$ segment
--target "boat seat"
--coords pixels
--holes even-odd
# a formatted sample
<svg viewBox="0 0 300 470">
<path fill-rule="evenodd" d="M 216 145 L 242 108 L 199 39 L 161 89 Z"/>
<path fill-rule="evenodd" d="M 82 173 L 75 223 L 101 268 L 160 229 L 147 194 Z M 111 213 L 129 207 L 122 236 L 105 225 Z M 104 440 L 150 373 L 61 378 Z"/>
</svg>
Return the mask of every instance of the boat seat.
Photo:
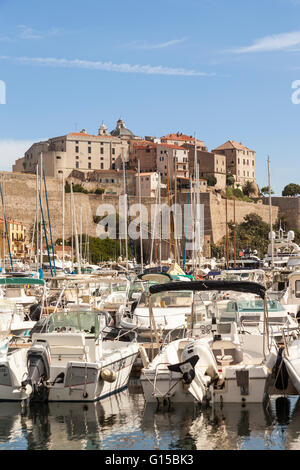
<svg viewBox="0 0 300 470">
<path fill-rule="evenodd" d="M 44 333 L 40 334 L 33 334 L 32 340 L 33 342 L 37 340 L 41 341 L 47 341 L 49 345 L 51 357 L 61 356 L 70 357 L 82 358 L 87 358 L 88 348 L 85 344 L 85 338 L 84 334 L 80 333 Z"/>
<path fill-rule="evenodd" d="M 221 363 L 230 361 L 231 364 L 237 364 L 243 361 L 243 353 L 241 349 L 240 345 L 230 340 L 224 340 L 220 339 L 222 340 L 217 340 L 213 342 L 212 347 L 212 351 L 214 355 L 217 362 Z"/>
</svg>

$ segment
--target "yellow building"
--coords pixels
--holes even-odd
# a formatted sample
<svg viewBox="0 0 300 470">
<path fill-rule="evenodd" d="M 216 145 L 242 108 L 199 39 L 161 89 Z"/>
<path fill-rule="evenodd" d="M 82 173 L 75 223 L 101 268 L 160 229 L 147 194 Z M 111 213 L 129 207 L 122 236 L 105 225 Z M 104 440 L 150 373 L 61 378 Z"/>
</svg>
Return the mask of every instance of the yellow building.
<svg viewBox="0 0 300 470">
<path fill-rule="evenodd" d="M 25 244 L 26 228 L 23 223 L 10 220 L 7 220 L 7 227 L 10 246 L 11 253 L 12 257 L 17 258 L 23 258 L 25 255 Z M 4 218 L 0 218 L 0 255 L 2 259 L 4 250 L 7 257 L 9 254 L 9 249 L 7 239 L 7 237 L 3 235 L 6 234 L 5 223 L 3 219 Z M 4 237 L 5 239 L 5 249 L 4 246 Z"/>
</svg>

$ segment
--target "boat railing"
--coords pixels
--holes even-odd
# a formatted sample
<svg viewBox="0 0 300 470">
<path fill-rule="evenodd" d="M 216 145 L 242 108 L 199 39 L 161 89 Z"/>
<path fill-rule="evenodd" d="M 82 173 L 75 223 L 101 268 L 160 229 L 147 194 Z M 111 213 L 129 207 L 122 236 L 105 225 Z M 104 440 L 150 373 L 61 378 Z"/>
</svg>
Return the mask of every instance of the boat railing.
<svg viewBox="0 0 300 470">
<path fill-rule="evenodd" d="M 182 330 L 182 334 L 181 339 L 185 338 L 183 337 L 188 337 L 189 332 L 191 335 L 191 330 L 188 330 L 185 324 L 178 326 L 175 328 L 169 331 L 165 337 L 164 338 L 161 348 L 162 351 L 166 346 L 168 344 L 172 341 L 172 333 L 179 331 L 177 330 Z M 177 337 L 177 339 L 180 339 L 180 337 Z"/>
</svg>

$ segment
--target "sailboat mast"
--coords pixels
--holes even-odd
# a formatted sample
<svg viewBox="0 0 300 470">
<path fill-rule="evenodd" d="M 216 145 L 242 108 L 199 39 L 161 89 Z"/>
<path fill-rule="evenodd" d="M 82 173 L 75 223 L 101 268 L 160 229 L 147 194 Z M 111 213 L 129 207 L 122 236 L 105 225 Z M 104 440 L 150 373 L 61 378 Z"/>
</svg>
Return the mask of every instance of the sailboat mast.
<svg viewBox="0 0 300 470">
<path fill-rule="evenodd" d="M 43 154 L 41 151 L 40 158 L 40 267 L 42 270 L 43 258 L 43 237 L 42 226 L 43 222 L 42 217 L 42 203 L 43 197 L 42 199 L 43 193 L 42 177 L 43 171 Z"/>
<path fill-rule="evenodd" d="M 3 272 L 5 272 L 5 260 L 6 254 L 5 239 L 6 241 L 4 226 L 4 217 L 3 220 Z M 5 192 L 4 183 L 4 174 L 2 178 L 3 191 Z"/>
<path fill-rule="evenodd" d="M 62 181 L 62 267 L 64 271 L 65 261 L 65 185 L 64 174 L 63 172 Z"/>
<path fill-rule="evenodd" d="M 74 204 L 73 187 L 73 183 L 71 180 L 71 193 L 73 212 L 74 225 L 75 233 L 75 238 L 76 254 L 78 269 L 78 274 L 81 274 L 81 264 L 79 248 L 78 233 L 77 228 L 76 213 Z"/>
<path fill-rule="evenodd" d="M 161 208 L 161 175 L 159 172 L 158 177 L 158 201 L 159 219 L 159 265 L 161 270 L 162 255 L 161 248 L 161 238 L 162 222 L 161 217 L 162 219 Z"/>
<path fill-rule="evenodd" d="M 142 208 L 141 197 L 142 197 L 141 193 L 141 189 L 140 170 L 140 160 L 138 160 L 138 180 L 139 196 L 139 200 L 140 218 L 140 250 L 141 266 L 141 270 L 143 273 L 143 243 L 142 224 Z"/>
<path fill-rule="evenodd" d="M 36 169 L 36 270 L 38 273 L 39 265 L 39 232 L 38 213 L 39 213 L 38 206 L 38 164 L 37 162 Z"/>
<path fill-rule="evenodd" d="M 268 180 L 269 200 L 269 213 L 270 227 L 271 247 L 271 267 L 274 268 L 274 245 L 273 230 L 272 211 L 272 205 L 271 190 L 271 186 L 270 167 L 270 159 L 268 155 L 267 165 L 268 163 Z"/>
<path fill-rule="evenodd" d="M 123 174 L 124 194 L 124 199 L 125 223 L 125 245 L 126 263 L 126 267 L 128 271 L 128 249 L 127 230 L 128 217 L 127 210 L 128 207 L 127 202 L 126 183 L 125 161 L 125 159 L 124 148 L 123 150 L 122 148 L 123 164 Z"/>
</svg>

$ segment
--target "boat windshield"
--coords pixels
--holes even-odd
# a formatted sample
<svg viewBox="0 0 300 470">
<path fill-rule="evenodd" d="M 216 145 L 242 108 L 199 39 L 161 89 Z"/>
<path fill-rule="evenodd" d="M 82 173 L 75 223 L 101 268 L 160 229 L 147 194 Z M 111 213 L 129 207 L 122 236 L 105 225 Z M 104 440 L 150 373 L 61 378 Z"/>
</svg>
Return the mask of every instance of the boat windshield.
<svg viewBox="0 0 300 470">
<path fill-rule="evenodd" d="M 191 307 L 193 299 L 193 291 L 166 291 L 151 295 L 152 302 L 152 306 L 155 308 L 182 307 Z M 146 295 L 142 295 L 139 303 L 139 307 L 143 307 L 148 305 L 148 298 Z"/>
<path fill-rule="evenodd" d="M 144 291 L 147 295 L 148 294 L 150 286 L 156 284 L 155 282 L 136 281 L 132 283 L 129 290 L 128 300 L 130 301 L 137 300 L 137 296 L 133 294 L 140 294 Z"/>
<path fill-rule="evenodd" d="M 57 331 L 62 332 L 67 332 L 71 327 L 73 332 L 83 332 L 90 335 L 94 335 L 96 339 L 99 335 L 99 326 L 98 313 L 91 311 L 76 311 L 72 312 L 58 312 L 51 315 L 49 319 L 48 327 L 48 331 L 51 332 Z"/>
<path fill-rule="evenodd" d="M 112 287 L 112 292 L 126 292 L 127 285 L 123 283 L 124 284 L 113 284 Z"/>
<path fill-rule="evenodd" d="M 245 300 L 233 302 L 228 302 L 226 310 L 228 312 L 236 311 L 243 312 L 259 311 L 264 312 L 264 301 L 261 299 L 252 299 L 250 300 Z M 280 312 L 285 311 L 284 307 L 276 300 L 270 300 L 267 302 L 268 306 L 268 311 L 271 312 L 277 311 Z"/>
</svg>

